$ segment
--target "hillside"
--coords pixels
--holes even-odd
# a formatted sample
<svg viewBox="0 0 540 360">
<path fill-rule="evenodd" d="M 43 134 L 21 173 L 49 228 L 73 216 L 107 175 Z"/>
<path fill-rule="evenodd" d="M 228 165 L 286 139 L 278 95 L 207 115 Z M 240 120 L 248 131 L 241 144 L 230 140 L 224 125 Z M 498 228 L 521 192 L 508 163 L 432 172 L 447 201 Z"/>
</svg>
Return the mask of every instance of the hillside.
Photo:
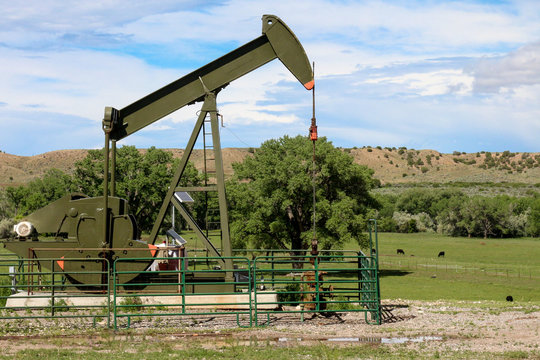
<svg viewBox="0 0 540 360">
<path fill-rule="evenodd" d="M 365 148 L 341 149 L 353 156 L 355 162 L 369 167 L 374 170 L 375 176 L 383 184 L 444 183 L 454 182 L 477 183 L 518 183 L 534 185 L 540 182 L 540 153 L 512 153 L 508 151 L 497 153 L 480 152 L 467 154 L 463 153 L 443 154 L 433 150 L 419 150 L 400 148 L 363 147 Z M 0 187 L 14 186 L 26 183 L 35 178 L 40 177 L 50 168 L 56 168 L 68 173 L 72 171 L 75 162 L 86 157 L 87 150 L 59 150 L 33 156 L 22 156 L 0 153 Z M 232 163 L 242 161 L 254 149 L 240 148 L 223 148 L 224 167 L 226 175 L 232 175 Z M 194 150 L 191 160 L 199 170 L 203 168 L 203 157 L 202 150 Z M 169 149 L 176 158 L 182 156 L 183 149 Z"/>
<path fill-rule="evenodd" d="M 346 149 L 354 158 L 356 163 L 366 165 L 375 171 L 375 177 L 384 184 L 415 183 L 431 182 L 436 183 L 462 182 L 471 183 L 475 182 L 482 183 L 491 182 L 498 183 L 502 182 L 532 184 L 540 183 L 540 153 L 512 153 L 508 151 L 497 153 L 481 152 L 468 154 L 457 152 L 450 154 L 443 154 L 433 150 L 426 150 L 378 148 L 366 148 L 357 149 Z"/>
</svg>

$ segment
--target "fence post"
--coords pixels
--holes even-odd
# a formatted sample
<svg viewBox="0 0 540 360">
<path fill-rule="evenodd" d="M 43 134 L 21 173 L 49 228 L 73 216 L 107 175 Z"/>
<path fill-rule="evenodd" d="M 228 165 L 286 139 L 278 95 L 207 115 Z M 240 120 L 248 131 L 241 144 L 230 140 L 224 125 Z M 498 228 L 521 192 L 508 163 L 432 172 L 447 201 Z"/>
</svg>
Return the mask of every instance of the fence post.
<svg viewBox="0 0 540 360">
<path fill-rule="evenodd" d="M 117 305 L 116 307 L 117 299 L 117 283 L 116 285 L 117 279 L 116 266 L 118 259 L 115 259 L 113 263 L 113 312 L 114 326 L 114 330 L 117 330 Z"/>
<path fill-rule="evenodd" d="M 54 260 L 51 260 L 51 316 L 55 317 L 55 306 L 54 308 L 55 302 L 55 297 L 54 278 Z"/>
<path fill-rule="evenodd" d="M 249 277 L 249 285 L 248 289 L 251 297 L 251 292 L 253 292 L 253 302 L 250 298 L 250 304 L 249 308 L 250 310 L 250 314 L 254 313 L 253 319 L 255 326 L 259 326 L 258 320 L 258 316 L 257 293 L 258 293 L 257 288 L 257 263 L 258 257 L 253 258 L 253 264 L 249 266 L 251 273 L 248 273 Z M 274 270 L 272 272 L 272 287 L 274 287 Z M 271 258 L 272 266 L 272 271 L 273 269 L 273 250 L 272 253 L 272 260 Z M 253 279 L 253 285 L 251 284 Z M 268 256 L 265 257 L 268 259 Z"/>
<path fill-rule="evenodd" d="M 110 262 L 107 258 L 107 273 L 109 274 L 107 284 L 107 328 L 110 329 L 111 327 L 110 321 L 111 313 L 111 295 L 110 291 L 111 281 L 111 275 L 110 277 L 111 271 Z M 115 273 L 112 273 L 112 276 L 115 277 Z"/>
<path fill-rule="evenodd" d="M 362 269 L 361 252 L 358 252 L 357 255 L 357 266 L 358 270 L 357 274 L 358 280 L 358 301 L 361 302 L 362 300 L 362 290 L 363 286 L 362 281 Z"/>
<path fill-rule="evenodd" d="M 185 262 L 185 257 L 182 257 L 180 261 L 181 267 L 180 266 L 181 286 L 180 284 L 181 289 L 182 307 L 182 314 L 185 314 L 185 265 L 184 260 Z"/>
<path fill-rule="evenodd" d="M 272 286 L 274 289 L 274 277 L 275 279 L 274 271 L 275 267 L 274 260 L 274 251 L 271 251 L 271 260 L 270 258 L 271 263 L 272 275 L 271 274 L 272 280 Z M 255 277 L 255 274 L 254 275 Z"/>
<path fill-rule="evenodd" d="M 9 272 L 11 279 L 11 286 L 12 284 L 11 293 L 12 295 L 16 293 L 17 291 L 17 280 L 16 276 L 17 272 L 15 266 L 10 266 L 9 268 Z"/>
<path fill-rule="evenodd" d="M 320 310 L 320 302 L 319 275 L 319 271 L 318 267 L 319 259 L 320 258 L 316 257 L 315 258 L 314 265 L 315 263 L 316 290 L 315 294 L 316 296 L 316 309 L 318 313 Z"/>
</svg>

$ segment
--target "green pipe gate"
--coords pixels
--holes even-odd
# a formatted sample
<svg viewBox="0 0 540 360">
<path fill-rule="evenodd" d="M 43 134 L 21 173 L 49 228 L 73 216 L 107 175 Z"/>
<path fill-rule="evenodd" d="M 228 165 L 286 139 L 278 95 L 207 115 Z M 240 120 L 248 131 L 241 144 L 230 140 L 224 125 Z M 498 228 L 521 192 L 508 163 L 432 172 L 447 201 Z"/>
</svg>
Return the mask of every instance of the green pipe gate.
<svg viewBox="0 0 540 360">
<path fill-rule="evenodd" d="M 0 319 L 10 320 L 33 319 L 78 319 L 82 322 L 117 329 L 133 326 L 134 321 L 139 322 L 188 318 L 192 319 L 224 317 L 243 327 L 264 326 L 288 316 L 304 321 L 304 316 L 321 314 L 328 316 L 346 312 L 364 312 L 366 323 L 381 324 L 381 312 L 377 257 L 360 252 L 332 251 L 316 257 L 301 255 L 304 251 L 291 251 L 269 250 L 268 254 L 253 257 L 237 256 L 227 257 L 230 268 L 217 265 L 219 258 L 204 256 L 118 259 L 111 263 L 105 258 L 83 260 L 102 262 L 102 276 L 110 280 L 99 284 L 71 284 L 59 265 L 71 261 L 81 262 L 81 259 L 39 259 L 40 263 L 48 265 L 49 269 L 39 268 L 35 259 L 23 259 L 0 256 Z M 133 271 L 127 264 L 134 261 L 146 261 L 155 260 L 153 271 Z M 125 283 L 121 280 L 125 274 L 136 275 L 135 280 Z"/>
</svg>

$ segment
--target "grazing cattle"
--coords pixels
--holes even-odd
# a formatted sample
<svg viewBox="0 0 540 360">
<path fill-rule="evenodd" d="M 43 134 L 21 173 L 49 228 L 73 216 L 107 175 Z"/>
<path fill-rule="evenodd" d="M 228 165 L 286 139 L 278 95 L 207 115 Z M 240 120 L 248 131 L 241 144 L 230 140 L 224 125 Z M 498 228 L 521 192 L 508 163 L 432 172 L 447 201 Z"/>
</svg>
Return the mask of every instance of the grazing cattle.
<svg viewBox="0 0 540 360">
<path fill-rule="evenodd" d="M 442 252 L 439 252 L 438 257 L 444 257 L 445 256 L 445 252 L 444 251 L 440 251 Z"/>
<path fill-rule="evenodd" d="M 511 302 L 513 302 L 513 297 L 510 295 L 506 297 L 506 301 Z"/>
<path fill-rule="evenodd" d="M 371 254 L 374 255 L 376 254 L 376 249 L 371 249 Z"/>
<path fill-rule="evenodd" d="M 397 254 L 399 255 L 400 254 L 405 255 L 405 253 L 403 249 L 397 249 Z"/>
</svg>

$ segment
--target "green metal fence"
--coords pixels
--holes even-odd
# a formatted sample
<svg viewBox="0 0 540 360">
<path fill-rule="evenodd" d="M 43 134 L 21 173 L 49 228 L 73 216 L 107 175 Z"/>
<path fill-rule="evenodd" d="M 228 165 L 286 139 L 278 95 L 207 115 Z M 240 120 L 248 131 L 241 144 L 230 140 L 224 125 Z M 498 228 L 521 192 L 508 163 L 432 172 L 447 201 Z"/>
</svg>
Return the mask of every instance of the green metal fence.
<svg viewBox="0 0 540 360">
<path fill-rule="evenodd" d="M 364 312 L 366 323 L 381 324 L 377 257 L 349 251 L 336 251 L 315 257 L 307 256 L 301 251 L 276 251 L 271 255 L 229 257 L 233 266 L 226 269 L 224 258 L 203 257 L 124 258 L 115 260 L 111 265 L 106 259 L 32 259 L 0 258 L 0 319 L 30 319 L 89 318 L 96 326 L 96 320 L 101 319 L 100 325 L 117 329 L 134 326 L 135 322 L 153 321 L 157 319 L 210 319 L 225 318 L 241 327 L 264 326 L 273 321 L 291 321 L 291 317 L 303 322 L 306 316 L 338 316 L 346 312 Z M 81 274 L 99 274 L 104 282 L 92 284 L 73 284 L 67 280 L 62 265 L 70 261 L 82 262 L 89 261 L 103 262 L 102 271 L 87 272 L 78 264 Z M 138 261 L 147 263 L 153 261 L 151 269 L 135 272 L 130 264 Z"/>
<path fill-rule="evenodd" d="M 102 258 L 89 258 L 81 259 L 59 258 L 24 259 L 1 257 L 0 262 L 0 319 L 67 319 L 71 318 L 90 319 L 95 327 L 97 319 L 105 319 L 109 328 L 110 324 L 110 289 L 108 283 L 102 284 L 73 284 L 66 280 L 62 267 L 71 262 L 81 263 L 92 262 L 102 263 L 103 271 L 71 271 L 70 274 L 96 274 L 108 276 L 110 269 L 109 262 Z"/>
<path fill-rule="evenodd" d="M 267 256 L 257 257 L 253 263 L 254 286 L 256 294 L 263 292 L 268 295 L 274 295 L 273 299 L 261 302 L 255 297 L 255 317 L 254 321 L 258 325 L 269 323 L 271 316 L 276 314 L 274 310 L 279 309 L 281 313 L 299 313 L 303 319 L 306 314 L 321 314 L 327 316 L 337 315 L 344 312 L 364 312 L 366 316 L 366 322 L 380 324 L 380 300 L 378 296 L 378 283 L 376 275 L 377 265 L 373 258 L 362 255 L 330 255 L 316 257 L 306 256 Z M 370 314 L 372 319 L 367 319 Z"/>
<path fill-rule="evenodd" d="M 193 258 L 163 257 L 161 258 L 128 258 L 115 260 L 113 267 L 114 278 L 113 289 L 113 300 L 114 328 L 118 329 L 120 319 L 127 318 L 127 327 L 131 327 L 131 318 L 150 317 L 207 316 L 232 315 L 236 317 L 237 325 L 241 327 L 252 327 L 252 289 L 250 260 L 243 257 L 231 257 L 227 258 L 207 257 Z M 133 261 L 153 260 L 157 261 L 158 269 L 154 271 L 142 271 L 136 272 L 123 269 L 123 265 L 127 265 Z M 138 275 L 135 280 L 128 283 L 121 283 L 116 279 L 123 274 L 133 274 Z M 231 259 L 234 268 L 225 268 L 220 260 Z M 159 269 L 159 264 L 164 264 L 163 269 Z"/>
</svg>

